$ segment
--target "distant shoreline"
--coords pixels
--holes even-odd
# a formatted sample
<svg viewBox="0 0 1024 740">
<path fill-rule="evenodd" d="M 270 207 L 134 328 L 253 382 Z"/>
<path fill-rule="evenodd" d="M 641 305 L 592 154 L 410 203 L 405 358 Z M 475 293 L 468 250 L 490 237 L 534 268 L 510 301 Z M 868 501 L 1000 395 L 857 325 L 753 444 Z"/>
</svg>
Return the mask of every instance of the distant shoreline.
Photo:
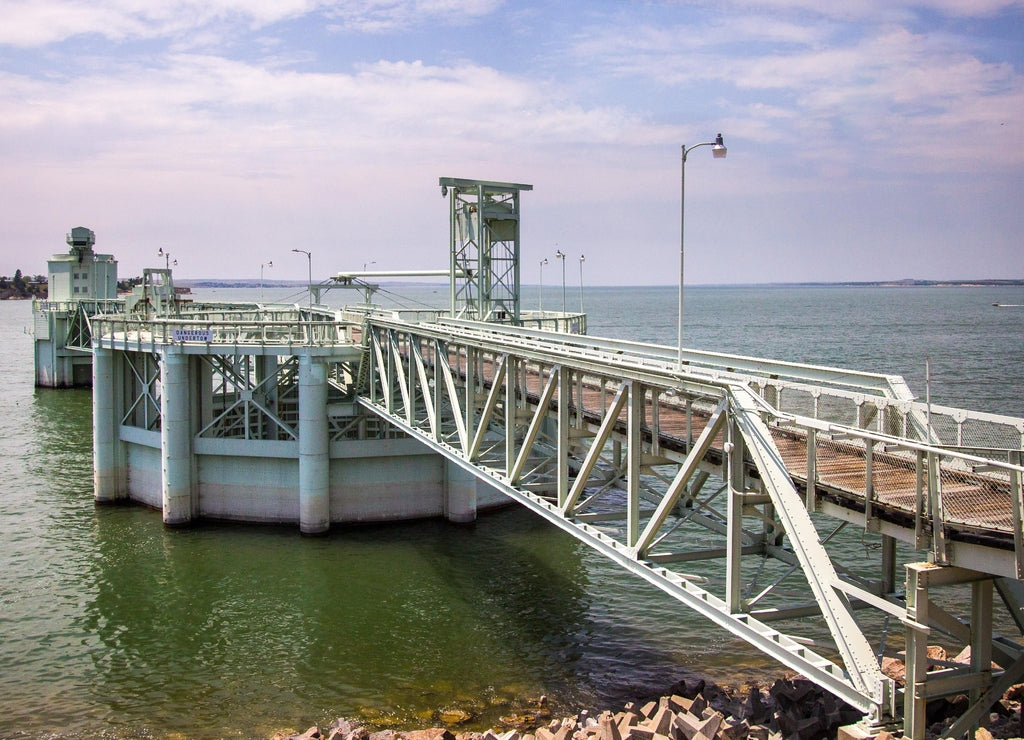
<svg viewBox="0 0 1024 740">
<path fill-rule="evenodd" d="M 1016 279 L 936 280 L 907 279 L 884 281 L 808 282 L 738 283 L 722 284 L 698 284 L 686 287 L 701 288 L 718 288 L 741 287 L 751 288 L 852 287 L 893 287 L 897 288 L 916 287 L 1024 287 L 1024 278 Z M 176 280 L 177 285 L 195 288 L 260 288 L 290 287 L 303 288 L 307 285 L 307 281 L 291 280 L 264 280 L 261 284 L 258 280 L 246 279 L 217 279 L 202 278 Z M 678 286 L 670 284 L 656 285 L 602 285 L 584 286 L 588 289 L 624 288 L 673 288 Z M 379 281 L 383 285 L 426 286 L 447 285 L 447 282 L 399 281 Z M 537 284 L 523 283 L 524 286 L 536 287 Z"/>
</svg>

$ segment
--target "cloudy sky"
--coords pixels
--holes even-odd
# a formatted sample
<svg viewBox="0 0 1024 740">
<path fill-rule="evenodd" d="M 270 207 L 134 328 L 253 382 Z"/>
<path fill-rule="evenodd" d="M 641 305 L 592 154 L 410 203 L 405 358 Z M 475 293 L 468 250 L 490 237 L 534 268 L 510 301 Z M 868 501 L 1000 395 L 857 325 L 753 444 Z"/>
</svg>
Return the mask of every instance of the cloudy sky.
<svg viewBox="0 0 1024 740">
<path fill-rule="evenodd" d="M 1024 0 L 712 0 L 635 2 L 598 0 L 0 0 L 0 274 L 44 272 L 48 255 L 66 251 L 64 236 L 73 226 L 86 225 L 97 233 L 97 250 L 117 255 L 122 277 L 162 263 L 158 248 L 172 252 L 178 277 L 257 278 L 261 263 L 274 261 L 273 278 L 305 279 L 306 259 L 292 248 L 311 250 L 315 278 L 375 262 L 374 268 L 443 267 L 447 260 L 447 210 L 437 182 L 443 176 L 531 183 L 535 189 L 523 196 L 523 281 L 536 283 L 539 259 L 585 254 L 588 284 L 674 284 L 678 281 L 680 148 L 724 135 L 729 157 L 716 161 L 706 146 L 690 153 L 686 169 L 686 283 L 1024 277 Z"/>
</svg>

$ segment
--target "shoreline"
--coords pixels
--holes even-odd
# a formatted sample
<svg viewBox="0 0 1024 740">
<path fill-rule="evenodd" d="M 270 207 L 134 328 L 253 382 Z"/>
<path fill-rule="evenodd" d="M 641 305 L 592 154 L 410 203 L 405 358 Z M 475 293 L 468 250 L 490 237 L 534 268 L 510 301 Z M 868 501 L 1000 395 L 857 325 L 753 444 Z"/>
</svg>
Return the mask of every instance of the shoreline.
<svg viewBox="0 0 1024 740">
<path fill-rule="evenodd" d="M 371 729 L 352 719 L 338 718 L 324 731 L 315 725 L 302 732 L 287 730 L 274 733 L 268 740 L 772 740 L 849 737 L 873 737 L 884 740 L 903 737 L 898 727 L 879 728 L 875 736 L 855 734 L 861 729 L 839 732 L 862 721 L 862 713 L 800 675 L 789 675 L 767 685 L 754 682 L 724 687 L 701 679 L 677 682 L 663 695 L 627 702 L 617 710 L 580 710 L 572 715 L 552 711 L 545 696 L 526 702 L 527 709 L 522 713 L 501 718 L 501 726 L 479 731 L 459 729 L 472 719 L 459 710 L 435 712 L 435 724 L 425 729 Z M 1003 695 L 975 735 L 975 739 L 999 738 L 1007 740 L 1024 737 L 1021 703 L 1024 698 L 1024 684 L 1017 684 Z M 966 695 L 930 701 L 928 712 L 928 739 L 944 737 L 944 731 L 967 707 Z M 891 659 L 887 669 L 898 672 L 903 664 Z"/>
</svg>

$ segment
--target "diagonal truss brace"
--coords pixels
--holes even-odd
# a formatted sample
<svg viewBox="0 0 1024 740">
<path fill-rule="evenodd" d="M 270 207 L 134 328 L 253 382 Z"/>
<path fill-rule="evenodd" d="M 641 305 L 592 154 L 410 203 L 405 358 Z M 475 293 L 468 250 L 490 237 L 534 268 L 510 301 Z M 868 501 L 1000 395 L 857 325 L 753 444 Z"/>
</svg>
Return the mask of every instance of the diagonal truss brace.
<svg viewBox="0 0 1024 740">
<path fill-rule="evenodd" d="M 556 363 L 533 377 L 540 382 L 536 395 L 527 403 L 529 420 L 523 432 L 508 368 L 522 362 L 506 352 L 489 351 L 490 378 L 485 378 L 479 366 L 479 350 L 470 346 L 453 354 L 447 343 L 433 336 L 434 393 L 446 392 L 450 425 L 463 419 L 475 428 L 472 435 L 461 429 L 456 447 L 438 436 L 439 418 L 428 424 L 411 400 L 416 397 L 427 399 L 426 407 L 441 408 L 437 398 L 431 402 L 428 368 L 408 370 L 413 347 L 422 340 L 412 328 L 373 327 L 371 340 L 377 361 L 371 399 L 361 398 L 360 403 L 479 477 L 724 627 L 876 718 L 887 709 L 892 685 L 879 670 L 875 653 L 853 619 L 849 600 L 832 585 L 839 579 L 761 417 L 765 406 L 743 386 L 724 386 L 716 410 L 681 465 L 641 532 L 636 529 L 641 520 L 641 500 L 655 493 L 639 482 L 648 461 L 665 459 L 645 451 L 640 425 L 644 424 L 644 384 L 632 379 L 620 382 L 596 429 L 568 428 L 578 417 L 569 413 L 570 368 Z M 781 513 L 781 530 L 788 534 L 820 610 L 839 650 L 846 670 L 739 609 L 737 600 L 725 601 L 698 587 L 688 577 L 646 560 L 669 515 L 684 494 L 703 457 L 730 419 L 736 430 L 738 455 L 749 454 L 775 510 Z M 618 472 L 626 489 L 625 542 L 621 542 L 579 513 L 580 500 L 614 427 L 620 435 L 625 415 L 626 466 Z M 505 434 L 505 464 L 498 466 L 479 458 L 485 433 Z M 592 445 L 579 458 L 567 439 L 592 435 Z M 544 466 L 554 464 L 556 498 L 550 498 L 551 485 L 540 485 Z M 459 366 L 465 359 L 465 375 L 449 366 L 453 358 Z M 566 461 L 572 448 L 574 458 L 571 481 Z M 401 408 L 388 401 L 397 393 L 403 398 Z M 460 390 L 465 392 L 466 406 L 459 409 Z M 556 428 L 554 440 L 547 434 L 552 424 Z M 735 558 L 747 550 L 735 548 Z"/>
</svg>

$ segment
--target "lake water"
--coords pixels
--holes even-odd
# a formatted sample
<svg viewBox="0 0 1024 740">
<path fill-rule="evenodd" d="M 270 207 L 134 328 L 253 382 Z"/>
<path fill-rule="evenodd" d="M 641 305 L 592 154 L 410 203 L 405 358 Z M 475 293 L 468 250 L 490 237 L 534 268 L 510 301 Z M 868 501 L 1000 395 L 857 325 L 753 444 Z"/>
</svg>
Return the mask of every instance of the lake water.
<svg viewBox="0 0 1024 740">
<path fill-rule="evenodd" d="M 781 669 L 645 584 L 629 577 L 525 510 L 507 509 L 466 528 L 433 521 L 334 530 L 325 538 L 301 538 L 295 528 L 204 525 L 188 530 L 165 531 L 158 512 L 135 506 L 96 507 L 92 502 L 90 392 L 33 388 L 30 303 L 2 302 L 0 311 L 0 532 L 0 737 L 260 737 L 345 716 L 408 727 L 433 725 L 439 710 L 459 707 L 475 715 L 475 727 L 490 726 L 530 697 L 548 695 L 556 707 L 610 707 L 697 673 L 722 682 L 771 677 Z M 688 288 L 686 299 L 686 344 L 694 348 L 901 374 L 923 396 L 925 357 L 930 357 L 932 402 L 1024 417 L 1024 308 L 995 308 L 992 303 L 1024 304 L 1024 288 L 756 288 Z M 593 288 L 584 295 L 591 334 L 675 344 L 677 294 L 673 288 Z M 444 302 L 447 289 L 420 286 L 403 290 L 406 305 Z M 254 291 L 203 289 L 197 299 L 255 299 Z M 266 288 L 266 300 L 306 300 L 289 288 Z M 561 308 L 561 291 L 549 288 L 543 297 L 546 309 Z M 579 289 L 569 288 L 567 309 L 579 308 Z M 526 288 L 524 306 L 537 308 L 537 290 Z M 355 297 L 329 293 L 336 304 Z"/>
</svg>

